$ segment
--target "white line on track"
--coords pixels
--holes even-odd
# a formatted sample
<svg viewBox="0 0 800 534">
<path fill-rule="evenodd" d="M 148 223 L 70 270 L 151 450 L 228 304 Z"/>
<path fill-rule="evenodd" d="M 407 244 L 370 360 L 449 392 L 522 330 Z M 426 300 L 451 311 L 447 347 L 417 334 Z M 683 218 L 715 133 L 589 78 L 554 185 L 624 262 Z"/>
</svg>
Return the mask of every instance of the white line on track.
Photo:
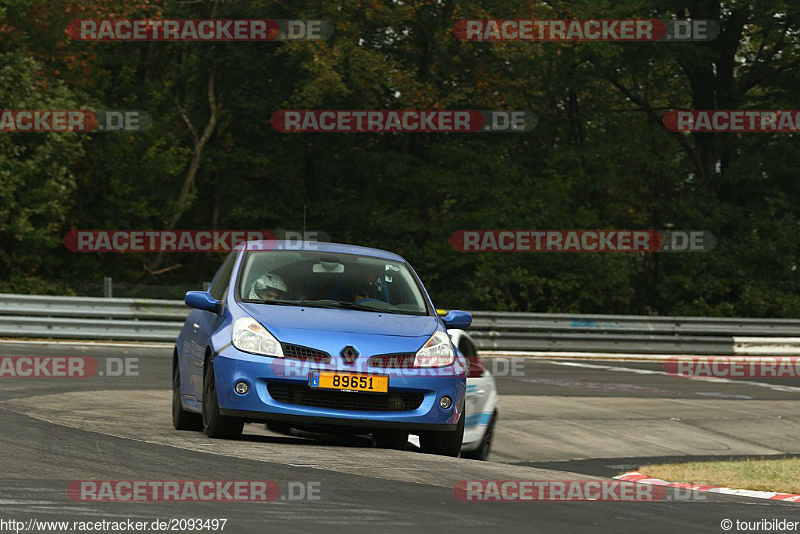
<svg viewBox="0 0 800 534">
<path fill-rule="evenodd" d="M 489 350 L 483 349 L 479 351 L 480 358 L 507 357 L 542 358 L 546 359 L 559 358 L 567 358 L 581 360 L 599 360 L 622 361 L 663 361 L 676 356 L 673 354 L 641 354 L 619 353 L 581 352 L 537 351 L 509 351 Z"/>
<path fill-rule="evenodd" d="M 672 376 L 663 371 L 660 371 L 603 365 L 574 362 L 570 362 L 545 360 L 541 362 L 555 365 L 568 366 L 610 371 L 615 372 L 625 372 L 643 375 L 659 375 Z M 686 377 L 685 379 L 717 383 L 727 383 L 768 388 L 774 391 L 787 392 L 800 392 L 800 387 L 787 386 L 775 384 L 743 380 L 738 380 L 716 377 Z"/>
</svg>

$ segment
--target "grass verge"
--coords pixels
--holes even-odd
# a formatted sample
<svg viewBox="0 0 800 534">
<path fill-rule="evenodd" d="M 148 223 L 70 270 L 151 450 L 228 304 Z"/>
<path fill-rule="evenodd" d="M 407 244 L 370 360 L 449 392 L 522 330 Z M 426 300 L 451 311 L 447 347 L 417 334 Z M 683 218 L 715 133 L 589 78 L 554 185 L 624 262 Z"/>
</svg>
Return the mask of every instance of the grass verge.
<svg viewBox="0 0 800 534">
<path fill-rule="evenodd" d="M 800 494 L 800 458 L 781 458 L 777 459 L 747 458 L 738 460 L 693 462 L 644 465 L 640 467 L 639 472 L 648 476 L 671 482 L 677 482 L 710 485 L 741 489 L 757 490 Z"/>
</svg>

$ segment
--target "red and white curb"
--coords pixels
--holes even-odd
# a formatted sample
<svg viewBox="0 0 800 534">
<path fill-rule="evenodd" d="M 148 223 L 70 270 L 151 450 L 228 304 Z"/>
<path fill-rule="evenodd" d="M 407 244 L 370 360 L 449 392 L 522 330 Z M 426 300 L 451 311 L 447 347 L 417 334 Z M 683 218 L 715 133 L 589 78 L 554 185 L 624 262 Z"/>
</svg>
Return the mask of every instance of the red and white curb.
<svg viewBox="0 0 800 534">
<path fill-rule="evenodd" d="M 800 495 L 796 494 L 728 488 L 724 487 L 707 485 L 669 482 L 660 479 L 649 477 L 638 472 L 632 471 L 612 478 L 625 481 L 662 486 L 729 495 L 793 502 L 800 502 Z"/>
</svg>

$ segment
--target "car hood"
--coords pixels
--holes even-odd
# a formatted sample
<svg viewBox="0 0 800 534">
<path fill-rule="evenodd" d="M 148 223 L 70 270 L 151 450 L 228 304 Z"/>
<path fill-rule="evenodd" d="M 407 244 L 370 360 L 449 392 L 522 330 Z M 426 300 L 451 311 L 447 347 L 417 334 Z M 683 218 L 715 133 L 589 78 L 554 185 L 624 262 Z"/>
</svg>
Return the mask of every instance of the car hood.
<svg viewBox="0 0 800 534">
<path fill-rule="evenodd" d="M 427 316 L 418 316 L 368 312 L 354 310 L 239 303 L 242 309 L 266 327 L 280 340 L 289 340 L 298 336 L 307 335 L 312 331 L 319 335 L 327 332 L 334 333 L 360 334 L 371 336 L 388 336 L 414 338 L 430 337 L 438 326 L 438 318 Z"/>
</svg>

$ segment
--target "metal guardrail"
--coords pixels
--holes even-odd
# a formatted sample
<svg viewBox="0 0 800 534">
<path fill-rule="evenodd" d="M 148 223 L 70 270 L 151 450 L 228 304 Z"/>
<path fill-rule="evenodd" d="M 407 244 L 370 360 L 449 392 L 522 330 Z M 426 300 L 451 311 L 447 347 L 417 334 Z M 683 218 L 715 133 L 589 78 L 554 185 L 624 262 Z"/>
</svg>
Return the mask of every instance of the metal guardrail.
<svg viewBox="0 0 800 534">
<path fill-rule="evenodd" d="M 779 355 L 800 354 L 800 320 L 790 319 L 670 317 L 520 313 L 502 312 L 474 312 L 470 333 L 481 350 L 530 351 L 595 352 L 639 354 L 744 355 Z"/>
<path fill-rule="evenodd" d="M 174 341 L 190 309 L 181 301 L 145 299 L 75 297 L 35 296 L 9 294 L 0 294 L 0 336 L 17 337 L 137 341 Z"/>
<path fill-rule="evenodd" d="M 497 312 L 473 312 L 473 324 L 469 331 L 480 350 L 585 352 L 641 354 L 664 354 L 779 355 L 800 354 L 800 320 L 788 319 L 712 318 L 552 314 Z M 36 296 L 0 294 L 0 336 L 17 337 L 173 342 L 190 310 L 182 301 L 142 299 Z"/>
<path fill-rule="evenodd" d="M 597 332 L 620 332 L 679 335 L 782 336 L 800 336 L 800 319 L 719 318 L 607 315 L 580 315 L 502 312 L 473 312 L 473 328 L 481 330 L 512 331 Z"/>
<path fill-rule="evenodd" d="M 0 294 L 0 316 L 57 317 L 91 318 L 92 317 L 122 319 L 170 320 L 181 321 L 188 315 L 189 310 L 182 301 L 146 299 L 77 297 L 34 296 L 10 294 Z"/>
<path fill-rule="evenodd" d="M 157 341 L 174 342 L 183 323 L 177 322 L 126 320 L 109 320 L 53 317 L 46 317 L 0 316 L 0 336 L 37 338 L 138 341 Z"/>
</svg>

